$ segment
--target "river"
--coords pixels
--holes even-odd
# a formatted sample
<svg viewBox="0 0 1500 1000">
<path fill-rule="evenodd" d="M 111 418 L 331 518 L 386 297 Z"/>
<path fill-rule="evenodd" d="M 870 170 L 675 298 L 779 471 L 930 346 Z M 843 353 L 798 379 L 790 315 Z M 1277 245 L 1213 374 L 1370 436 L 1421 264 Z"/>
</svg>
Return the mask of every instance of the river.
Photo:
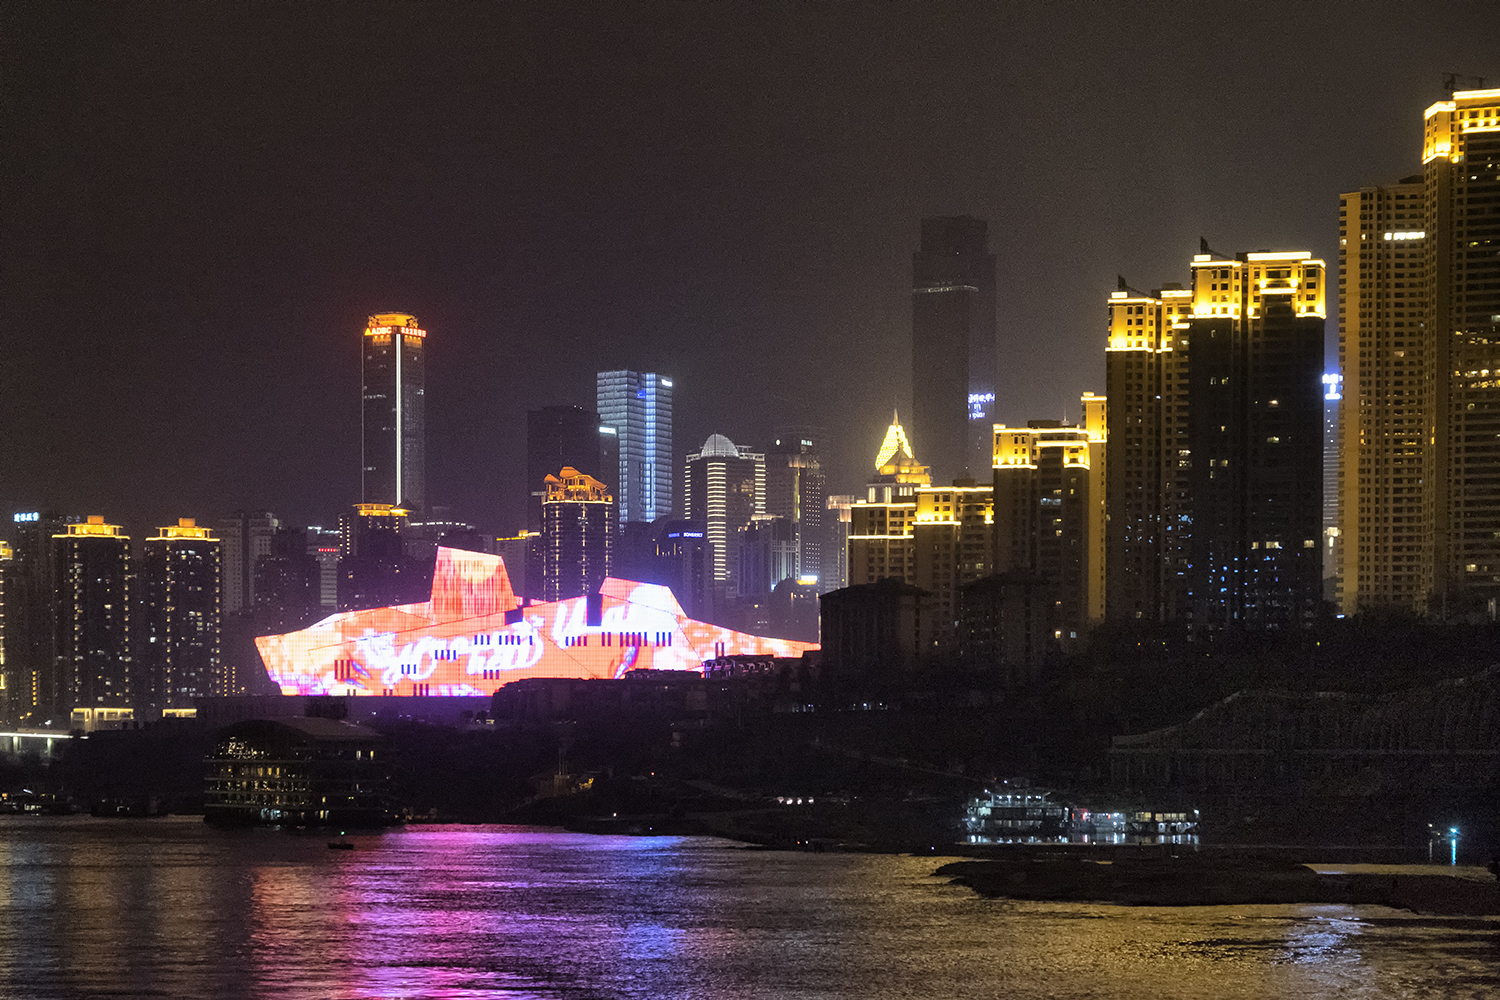
<svg viewBox="0 0 1500 1000">
<path fill-rule="evenodd" d="M 1152 908 L 987 901 L 932 876 L 938 857 L 770 852 L 715 839 L 602 837 L 520 827 L 417 826 L 353 838 L 355 851 L 330 851 L 326 835 L 217 830 L 188 817 L 154 820 L 12 817 L 0 819 L 0 996 L 31 999 L 84 997 L 453 998 L 1037 998 L 1492 997 L 1500 994 L 1500 920 L 1435 919 L 1378 907 L 1274 906 Z"/>
</svg>

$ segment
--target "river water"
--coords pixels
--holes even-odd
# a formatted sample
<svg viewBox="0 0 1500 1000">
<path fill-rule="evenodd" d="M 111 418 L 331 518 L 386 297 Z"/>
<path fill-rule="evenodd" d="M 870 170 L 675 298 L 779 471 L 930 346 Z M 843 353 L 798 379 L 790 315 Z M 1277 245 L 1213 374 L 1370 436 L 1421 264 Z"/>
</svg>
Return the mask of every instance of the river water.
<svg viewBox="0 0 1500 1000">
<path fill-rule="evenodd" d="M 971 998 L 1500 997 L 1500 920 L 1434 919 L 1377 907 L 1267 906 L 1152 908 L 989 901 L 931 876 L 936 858 L 768 852 L 714 839 L 600 837 L 518 827 L 416 827 L 354 838 L 356 851 L 329 851 L 326 836 L 217 830 L 190 819 L 140 820 L 0 818 L 0 997 L 537 998 Z"/>
</svg>

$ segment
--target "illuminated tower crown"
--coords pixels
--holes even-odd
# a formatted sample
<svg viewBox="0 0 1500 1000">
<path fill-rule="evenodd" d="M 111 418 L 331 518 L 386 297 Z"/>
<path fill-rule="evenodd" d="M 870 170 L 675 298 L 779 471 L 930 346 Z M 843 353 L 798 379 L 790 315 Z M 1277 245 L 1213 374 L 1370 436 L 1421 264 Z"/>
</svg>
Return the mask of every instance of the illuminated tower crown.
<svg viewBox="0 0 1500 1000">
<path fill-rule="evenodd" d="M 893 421 L 888 429 L 876 460 L 876 470 L 879 477 L 895 477 L 894 482 L 930 485 L 930 468 L 917 462 L 908 438 L 900 422 L 898 413 L 893 410 Z"/>
</svg>

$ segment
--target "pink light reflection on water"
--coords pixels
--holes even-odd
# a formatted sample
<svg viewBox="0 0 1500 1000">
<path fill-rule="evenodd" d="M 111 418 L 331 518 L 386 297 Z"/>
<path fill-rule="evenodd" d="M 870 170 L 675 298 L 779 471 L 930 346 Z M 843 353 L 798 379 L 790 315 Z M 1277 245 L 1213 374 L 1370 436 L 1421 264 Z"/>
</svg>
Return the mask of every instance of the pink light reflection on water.
<svg viewBox="0 0 1500 1000">
<path fill-rule="evenodd" d="M 665 851 L 682 838 L 600 837 L 507 827 L 419 827 L 353 839 L 356 850 L 329 854 L 339 873 L 318 878 L 329 892 L 323 901 L 311 899 L 306 879 L 272 868 L 256 880 L 256 943 L 262 983 L 269 995 L 295 986 L 280 971 L 288 965 L 309 965 L 330 997 L 556 997 L 556 986 L 588 990 L 585 979 L 571 984 L 556 958 L 572 954 L 586 959 L 583 965 L 676 961 L 689 932 L 628 911 L 618 890 L 621 884 L 647 882 L 682 864 Z M 592 906 L 564 902 L 563 897 L 592 899 Z M 498 942 L 519 946 L 506 948 L 489 951 Z"/>
</svg>

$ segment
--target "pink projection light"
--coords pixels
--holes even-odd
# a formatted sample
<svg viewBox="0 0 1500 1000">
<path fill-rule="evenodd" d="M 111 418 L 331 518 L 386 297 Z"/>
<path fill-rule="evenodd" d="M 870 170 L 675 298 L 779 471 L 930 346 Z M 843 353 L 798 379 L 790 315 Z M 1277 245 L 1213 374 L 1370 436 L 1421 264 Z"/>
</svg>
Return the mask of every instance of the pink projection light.
<svg viewBox="0 0 1500 1000">
<path fill-rule="evenodd" d="M 700 670 L 703 660 L 726 655 L 799 656 L 818 644 L 759 637 L 689 619 L 668 587 L 607 578 L 599 592 L 598 624 L 589 625 L 588 597 L 521 606 L 500 557 L 439 547 L 430 599 L 420 603 L 335 614 L 301 631 L 258 638 L 256 644 L 269 675 L 284 694 L 485 696 L 508 682 L 525 678 L 615 678 L 632 669 Z"/>
</svg>

